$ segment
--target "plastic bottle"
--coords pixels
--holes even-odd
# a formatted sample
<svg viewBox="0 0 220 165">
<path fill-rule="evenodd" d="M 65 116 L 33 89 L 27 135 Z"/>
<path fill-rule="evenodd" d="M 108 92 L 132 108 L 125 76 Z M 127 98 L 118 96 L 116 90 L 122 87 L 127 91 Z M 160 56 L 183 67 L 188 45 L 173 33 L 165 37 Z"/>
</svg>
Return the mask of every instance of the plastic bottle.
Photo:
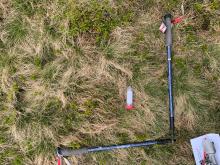
<svg viewBox="0 0 220 165">
<path fill-rule="evenodd" d="M 132 110 L 134 108 L 133 103 L 133 91 L 130 85 L 127 89 L 126 103 L 126 109 L 128 110 Z"/>
</svg>

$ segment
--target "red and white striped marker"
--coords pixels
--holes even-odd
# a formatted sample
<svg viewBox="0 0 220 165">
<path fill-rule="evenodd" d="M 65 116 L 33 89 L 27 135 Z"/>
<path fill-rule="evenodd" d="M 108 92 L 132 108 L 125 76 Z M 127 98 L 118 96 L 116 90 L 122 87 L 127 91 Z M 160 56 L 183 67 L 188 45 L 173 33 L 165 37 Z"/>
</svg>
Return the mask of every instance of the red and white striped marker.
<svg viewBox="0 0 220 165">
<path fill-rule="evenodd" d="M 179 23 L 183 21 L 184 17 L 185 16 L 182 16 L 178 17 L 174 19 L 171 20 L 172 25 L 178 24 Z M 165 32 L 167 28 L 165 24 L 163 23 L 165 22 L 162 22 L 159 28 L 159 29 L 162 33 L 166 33 Z"/>
<path fill-rule="evenodd" d="M 165 32 L 167 28 L 166 25 L 162 22 L 159 28 L 159 29 L 162 33 L 166 33 Z"/>
</svg>

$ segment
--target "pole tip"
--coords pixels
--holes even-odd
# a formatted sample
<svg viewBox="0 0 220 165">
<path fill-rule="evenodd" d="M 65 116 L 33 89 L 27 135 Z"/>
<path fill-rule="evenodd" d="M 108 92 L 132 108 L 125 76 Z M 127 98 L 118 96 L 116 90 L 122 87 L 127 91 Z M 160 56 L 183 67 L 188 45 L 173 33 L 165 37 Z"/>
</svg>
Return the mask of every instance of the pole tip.
<svg viewBox="0 0 220 165">
<path fill-rule="evenodd" d="M 166 13 L 164 17 L 164 19 L 168 18 L 172 18 L 172 15 L 170 13 Z"/>
<path fill-rule="evenodd" d="M 57 147 L 56 152 L 57 155 L 62 155 L 61 150 L 61 148 L 59 147 Z"/>
</svg>

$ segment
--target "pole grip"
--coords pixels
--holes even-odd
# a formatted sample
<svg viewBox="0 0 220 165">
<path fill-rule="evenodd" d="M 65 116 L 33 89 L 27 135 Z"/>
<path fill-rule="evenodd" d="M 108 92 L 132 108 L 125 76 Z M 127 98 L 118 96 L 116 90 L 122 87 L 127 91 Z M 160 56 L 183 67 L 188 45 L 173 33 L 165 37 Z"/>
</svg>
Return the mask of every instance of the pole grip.
<svg viewBox="0 0 220 165">
<path fill-rule="evenodd" d="M 74 150 L 70 148 L 64 148 L 58 147 L 57 149 L 57 153 L 58 155 L 66 157 L 67 156 L 79 155 L 84 154 L 89 152 L 88 149 L 85 148 L 79 149 Z"/>
<path fill-rule="evenodd" d="M 166 30 L 165 35 L 166 46 L 171 46 L 172 44 L 172 32 L 171 27 L 172 29 L 171 24 L 171 18 L 172 18 L 171 14 L 166 14 L 164 17 L 164 22 L 166 26 Z"/>
<path fill-rule="evenodd" d="M 174 121 L 174 117 L 170 117 L 170 129 L 171 133 L 170 131 L 171 137 L 172 142 L 174 142 L 175 138 L 175 130 Z"/>
</svg>

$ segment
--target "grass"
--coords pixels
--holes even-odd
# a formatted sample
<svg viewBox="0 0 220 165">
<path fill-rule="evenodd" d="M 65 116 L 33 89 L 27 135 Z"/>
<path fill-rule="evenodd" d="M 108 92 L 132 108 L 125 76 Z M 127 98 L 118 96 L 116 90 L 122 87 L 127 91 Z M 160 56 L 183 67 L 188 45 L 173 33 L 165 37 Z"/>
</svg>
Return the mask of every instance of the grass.
<svg viewBox="0 0 220 165">
<path fill-rule="evenodd" d="M 23 39 L 26 35 L 27 33 L 27 29 L 26 29 L 24 24 L 25 24 L 21 18 L 15 18 L 15 19 L 8 23 L 5 28 L 7 31 L 8 36 L 8 40 L 10 43 L 14 43 L 18 42 Z"/>
<path fill-rule="evenodd" d="M 97 153 L 69 158 L 73 164 L 193 164 L 194 162 L 189 139 L 210 132 L 220 133 L 220 110 L 219 103 L 220 92 L 219 88 L 220 74 L 219 16 L 220 3 L 216 0 L 204 2 L 195 0 L 191 1 L 169 0 L 165 2 L 160 0 L 114 1 L 106 0 L 102 1 L 56 0 L 52 1 L 44 0 L 37 1 L 11 0 L 6 2 L 0 2 L 0 81 L 0 161 L 4 164 L 20 165 L 25 164 L 55 164 L 54 152 L 58 144 L 74 148 L 139 141 L 167 136 L 168 123 L 167 70 L 166 57 L 164 43 L 164 35 L 158 30 L 163 15 L 167 10 L 177 17 L 184 12 L 185 16 L 184 21 L 174 27 L 173 62 L 174 78 L 173 82 L 174 86 L 177 141 L 174 145 L 156 146 L 149 148 L 139 148 L 109 152 Z M 135 110 L 129 111 L 124 110 L 124 92 L 130 84 L 135 90 Z"/>
</svg>

